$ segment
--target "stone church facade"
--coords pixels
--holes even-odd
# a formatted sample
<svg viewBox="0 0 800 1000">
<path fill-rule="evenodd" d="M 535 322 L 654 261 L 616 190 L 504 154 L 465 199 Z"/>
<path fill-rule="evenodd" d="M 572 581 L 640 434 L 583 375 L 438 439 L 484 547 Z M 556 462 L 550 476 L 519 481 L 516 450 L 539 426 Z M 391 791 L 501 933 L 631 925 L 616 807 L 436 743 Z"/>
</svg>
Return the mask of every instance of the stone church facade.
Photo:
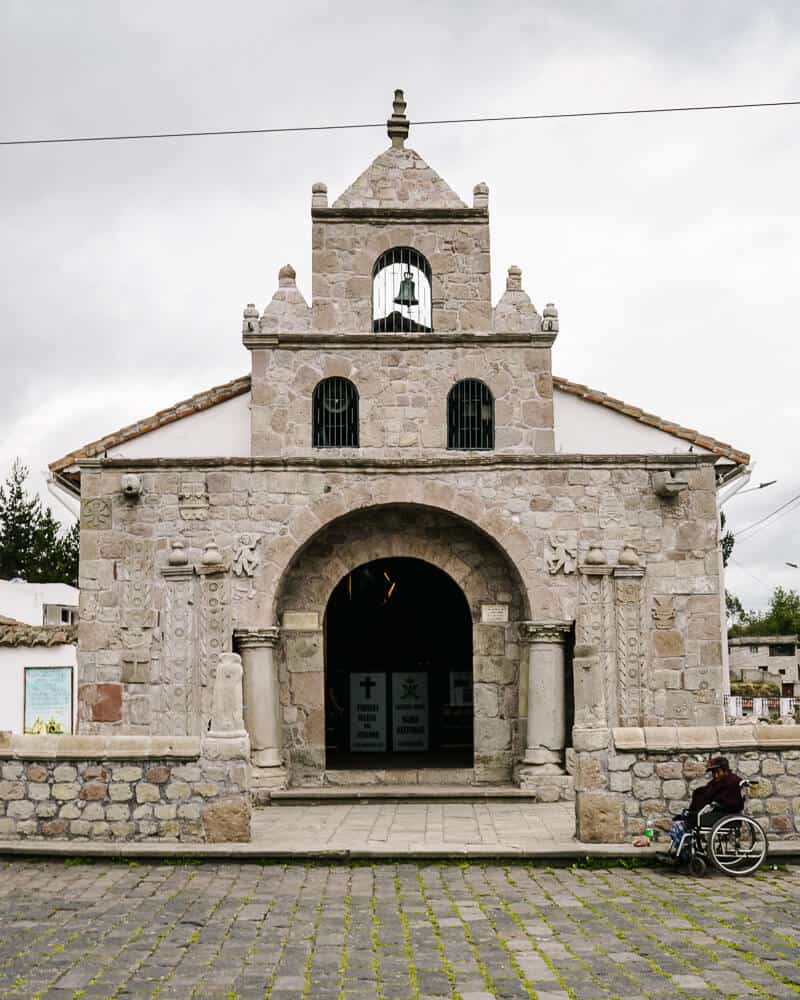
<svg viewBox="0 0 800 1000">
<path fill-rule="evenodd" d="M 209 727 L 214 678 L 222 653 L 237 652 L 243 664 L 244 713 L 255 789 L 356 782 L 518 783 L 548 800 L 571 797 L 573 751 L 603 751 L 614 727 L 722 725 L 724 678 L 717 489 L 747 469 L 747 454 L 552 375 L 551 354 L 560 329 L 554 305 L 537 311 L 513 266 L 496 306 L 490 295 L 489 188 L 477 183 L 469 206 L 406 144 L 409 125 L 400 91 L 388 124 L 392 145 L 331 205 L 323 183 L 312 190 L 312 298 L 308 305 L 287 265 L 267 309 L 245 308 L 241 336 L 252 361 L 250 374 L 70 454 L 50 466 L 61 486 L 81 495 L 81 527 L 78 730 L 85 734 L 199 736 Z M 181 451 L 176 426 L 196 426 L 192 445 Z"/>
</svg>

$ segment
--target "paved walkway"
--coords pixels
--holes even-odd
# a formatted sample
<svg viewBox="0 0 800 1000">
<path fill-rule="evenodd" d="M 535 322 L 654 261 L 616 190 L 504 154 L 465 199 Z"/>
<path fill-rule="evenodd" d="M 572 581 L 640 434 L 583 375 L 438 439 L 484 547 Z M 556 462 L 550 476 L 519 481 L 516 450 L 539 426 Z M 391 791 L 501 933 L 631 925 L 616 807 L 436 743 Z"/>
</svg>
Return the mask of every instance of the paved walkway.
<svg viewBox="0 0 800 1000">
<path fill-rule="evenodd" d="M 524 863 L 430 862 L 334 864 L 249 864 L 211 862 L 170 865 L 144 863 L 0 860 L 0 996 L 5 1000 L 107 1000 L 111 998 L 197 1000 L 491 1000 L 495 998 L 669 1000 L 676 998 L 797 998 L 800 987 L 800 867 L 764 872 L 751 879 L 707 878 L 699 881 L 650 868 L 598 870 L 556 869 Z"/>
<path fill-rule="evenodd" d="M 257 810 L 254 815 L 253 840 L 274 850 L 298 853 L 319 853 L 327 851 L 344 851 L 365 855 L 395 855 L 406 853 L 471 854 L 504 852 L 515 853 L 537 853 L 545 849 L 574 848 L 575 819 L 573 803 L 540 804 L 523 801 L 473 803 L 372 803 L 275 806 Z"/>
</svg>

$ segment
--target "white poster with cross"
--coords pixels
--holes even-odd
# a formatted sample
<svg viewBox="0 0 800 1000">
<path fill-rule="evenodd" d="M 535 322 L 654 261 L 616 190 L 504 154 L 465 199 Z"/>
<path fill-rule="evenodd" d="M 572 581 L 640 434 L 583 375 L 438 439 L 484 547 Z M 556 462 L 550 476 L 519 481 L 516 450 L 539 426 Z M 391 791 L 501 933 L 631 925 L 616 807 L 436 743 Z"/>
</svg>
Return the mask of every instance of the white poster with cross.
<svg viewBox="0 0 800 1000">
<path fill-rule="evenodd" d="M 386 687 L 386 674 L 379 672 L 351 673 L 350 678 L 350 750 L 356 752 L 387 751 L 387 731 L 386 718 L 387 710 Z"/>
</svg>

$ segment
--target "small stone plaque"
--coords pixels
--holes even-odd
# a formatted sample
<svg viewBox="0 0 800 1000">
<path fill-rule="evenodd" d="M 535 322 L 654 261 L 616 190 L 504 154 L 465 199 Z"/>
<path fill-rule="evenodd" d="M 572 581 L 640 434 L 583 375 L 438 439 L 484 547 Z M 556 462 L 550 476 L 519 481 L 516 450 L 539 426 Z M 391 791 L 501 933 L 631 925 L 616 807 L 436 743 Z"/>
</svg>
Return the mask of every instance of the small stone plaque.
<svg viewBox="0 0 800 1000">
<path fill-rule="evenodd" d="M 509 622 L 509 608 L 508 604 L 481 604 L 481 623 L 486 624 L 504 624 Z"/>
<path fill-rule="evenodd" d="M 287 631 L 315 631 L 319 629 L 319 616 L 318 612 L 308 612 L 292 611 L 283 613 L 282 624 L 282 628 Z"/>
</svg>

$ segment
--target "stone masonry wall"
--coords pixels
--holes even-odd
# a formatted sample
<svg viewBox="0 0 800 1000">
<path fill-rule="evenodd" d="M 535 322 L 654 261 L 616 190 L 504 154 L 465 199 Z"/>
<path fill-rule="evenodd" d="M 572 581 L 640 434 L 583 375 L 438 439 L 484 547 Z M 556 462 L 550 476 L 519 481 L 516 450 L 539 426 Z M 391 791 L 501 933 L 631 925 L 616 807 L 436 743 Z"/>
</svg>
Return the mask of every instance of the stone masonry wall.
<svg viewBox="0 0 800 1000">
<path fill-rule="evenodd" d="M 658 832 L 655 839 L 665 841 L 674 816 L 687 806 L 693 790 L 711 780 L 705 769 L 710 756 L 725 755 L 734 772 L 757 783 L 750 787 L 745 811 L 760 822 L 771 838 L 784 839 L 800 836 L 800 726 L 763 725 L 684 729 L 615 729 L 613 748 L 607 752 L 579 754 L 576 778 L 578 838 L 590 842 L 623 842 L 643 832 L 649 819 Z"/>
<path fill-rule="evenodd" d="M 352 219 L 314 219 L 312 227 L 312 326 L 315 331 L 338 331 L 344 333 L 363 334 L 372 332 L 372 268 L 380 254 L 393 247 L 411 247 L 427 257 L 432 269 L 433 328 L 435 332 L 488 331 L 492 329 L 490 244 L 488 212 L 473 217 L 441 222 L 429 218 L 419 222 L 368 224 Z"/>
<path fill-rule="evenodd" d="M 89 737 L 23 737 L 0 734 L 0 840 L 41 839 L 208 842 L 250 840 L 250 810 L 247 763 L 201 758 L 199 741 L 190 741 L 195 747 L 153 747 L 151 755 L 142 756 L 133 744 L 147 741 L 123 739 L 117 749 L 112 741 Z"/>
<path fill-rule="evenodd" d="M 465 346 L 391 349 L 338 347 L 327 351 L 311 344 L 307 349 L 254 350 L 252 369 L 252 455 L 317 456 L 353 455 L 407 458 L 418 453 L 430 456 L 453 454 L 447 451 L 447 396 L 455 382 L 476 377 L 489 387 L 495 399 L 495 452 L 548 454 L 553 451 L 553 393 L 549 347 Z M 324 378 L 337 376 L 349 379 L 359 392 L 359 449 L 312 448 L 312 398 L 314 387 Z"/>
</svg>

